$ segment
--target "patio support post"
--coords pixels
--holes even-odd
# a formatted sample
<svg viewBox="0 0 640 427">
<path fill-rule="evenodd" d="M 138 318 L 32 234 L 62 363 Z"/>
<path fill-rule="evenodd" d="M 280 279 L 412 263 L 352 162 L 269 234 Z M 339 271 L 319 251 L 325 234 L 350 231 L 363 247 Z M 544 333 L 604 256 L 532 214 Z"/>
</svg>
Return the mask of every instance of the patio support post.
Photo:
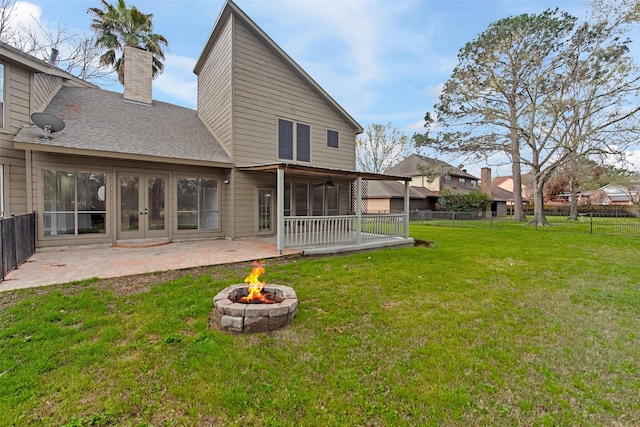
<svg viewBox="0 0 640 427">
<path fill-rule="evenodd" d="M 280 255 L 282 254 L 284 249 L 284 189 L 284 169 L 278 167 L 277 172 L 277 185 L 276 192 L 277 214 L 277 232 L 276 236 L 277 240 L 277 249 Z"/>
<path fill-rule="evenodd" d="M 404 196 L 404 211 L 405 215 L 404 228 L 404 238 L 408 240 L 409 234 L 409 223 L 410 195 L 409 197 L 410 191 L 410 181 L 405 181 Z"/>
<path fill-rule="evenodd" d="M 359 245 L 362 243 L 361 229 L 362 221 L 362 177 L 358 176 L 356 183 L 356 240 L 356 244 Z"/>
</svg>

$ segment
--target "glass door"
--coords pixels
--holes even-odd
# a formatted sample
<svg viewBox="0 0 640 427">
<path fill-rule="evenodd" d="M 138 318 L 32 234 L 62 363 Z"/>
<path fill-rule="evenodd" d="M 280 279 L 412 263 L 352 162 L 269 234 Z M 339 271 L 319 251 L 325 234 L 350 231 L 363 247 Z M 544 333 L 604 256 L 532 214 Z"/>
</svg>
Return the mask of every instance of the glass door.
<svg viewBox="0 0 640 427">
<path fill-rule="evenodd" d="M 273 190 L 269 189 L 258 189 L 258 232 L 263 233 L 272 232 L 273 228 Z"/>
<path fill-rule="evenodd" d="M 168 236 L 168 231 L 166 214 L 167 196 L 166 187 L 167 177 L 162 175 L 127 173 L 118 173 L 118 180 L 119 217 L 118 232 L 118 239 L 129 239 L 159 237 Z"/>
</svg>

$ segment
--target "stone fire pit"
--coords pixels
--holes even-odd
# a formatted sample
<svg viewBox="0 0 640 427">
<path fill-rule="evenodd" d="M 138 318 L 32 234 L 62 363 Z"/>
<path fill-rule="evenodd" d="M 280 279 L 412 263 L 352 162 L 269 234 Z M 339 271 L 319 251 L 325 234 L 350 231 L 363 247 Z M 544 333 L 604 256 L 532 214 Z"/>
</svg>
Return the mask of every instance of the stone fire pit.
<svg viewBox="0 0 640 427">
<path fill-rule="evenodd" d="M 298 303 L 297 296 L 293 288 L 287 286 L 267 284 L 263 286 L 262 293 L 275 303 L 245 303 L 239 302 L 242 297 L 246 297 L 249 292 L 249 286 L 245 284 L 228 286 L 214 297 L 214 310 L 211 318 L 223 330 L 236 333 L 248 333 L 272 331 L 283 327 L 290 323 L 297 311 Z"/>
</svg>

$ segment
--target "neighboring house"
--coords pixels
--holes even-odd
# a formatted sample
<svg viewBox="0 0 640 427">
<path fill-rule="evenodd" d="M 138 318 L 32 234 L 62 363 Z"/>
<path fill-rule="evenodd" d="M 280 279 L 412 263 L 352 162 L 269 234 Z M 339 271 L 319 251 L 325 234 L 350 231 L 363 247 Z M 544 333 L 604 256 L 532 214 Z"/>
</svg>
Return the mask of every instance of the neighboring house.
<svg viewBox="0 0 640 427">
<path fill-rule="evenodd" d="M 457 168 L 443 161 L 416 154 L 412 154 L 388 170 L 387 174 L 404 176 L 412 178 L 410 186 L 427 188 L 430 191 L 437 197 L 443 188 L 448 188 L 456 191 L 460 193 L 466 193 L 472 191 L 480 191 L 479 178 L 469 174 L 466 170 Z M 433 173 L 431 178 L 424 175 L 420 170 L 421 167 L 426 168 Z"/>
<path fill-rule="evenodd" d="M 625 186 L 617 184 L 608 184 L 593 192 L 590 199 L 591 204 L 608 205 L 616 205 L 627 206 L 637 204 L 639 204 L 640 184 Z"/>
<path fill-rule="evenodd" d="M 411 178 L 409 206 L 411 211 L 420 210 L 436 210 L 438 198 L 442 189 L 447 188 L 458 193 L 483 192 L 491 198 L 491 212 L 497 215 L 503 215 L 507 213 L 507 200 L 512 199 L 512 193 L 497 187 L 485 188 L 484 183 L 491 183 L 491 171 L 488 167 L 482 169 L 483 179 L 481 180 L 470 174 L 466 170 L 457 168 L 445 162 L 416 154 L 412 154 L 399 163 L 388 170 L 389 174 L 405 176 Z M 404 185 L 399 182 L 378 181 L 368 183 L 367 196 L 367 212 L 402 211 L 403 205 Z M 422 171 L 426 167 L 430 173 L 428 178 Z"/>
<path fill-rule="evenodd" d="M 367 181 L 366 190 L 366 212 L 374 213 L 404 212 L 404 204 L 405 188 L 404 183 L 396 181 Z M 409 211 L 424 210 L 435 210 L 437 197 L 433 192 L 423 187 L 410 186 L 409 191 Z"/>
<path fill-rule="evenodd" d="M 403 177 L 355 172 L 355 144 L 362 127 L 242 11 L 231 1 L 226 2 L 193 72 L 198 76 L 197 111 L 153 100 L 151 90 L 151 55 L 137 48 L 126 48 L 127 66 L 124 94 L 102 90 L 35 58 L 0 44 L 0 63 L 3 73 L 3 106 L 7 104 L 1 136 L 5 216 L 36 211 L 37 247 L 89 244 L 164 241 L 200 238 L 235 238 L 276 235 L 279 250 L 288 245 L 287 232 L 310 233 L 309 218 L 356 215 L 360 221 L 360 191 L 362 179 L 395 181 Z M 40 111 L 63 119 L 66 128 L 45 138 L 42 130 L 30 123 L 30 114 Z"/>
<path fill-rule="evenodd" d="M 523 203 L 533 203 L 533 178 L 531 173 L 526 173 L 521 175 L 521 186 Z M 513 193 L 514 189 L 513 180 L 513 176 L 502 176 L 494 178 L 492 182 L 492 186 L 500 188 L 509 192 Z M 513 200 L 512 198 L 509 204 L 513 206 Z"/>
</svg>

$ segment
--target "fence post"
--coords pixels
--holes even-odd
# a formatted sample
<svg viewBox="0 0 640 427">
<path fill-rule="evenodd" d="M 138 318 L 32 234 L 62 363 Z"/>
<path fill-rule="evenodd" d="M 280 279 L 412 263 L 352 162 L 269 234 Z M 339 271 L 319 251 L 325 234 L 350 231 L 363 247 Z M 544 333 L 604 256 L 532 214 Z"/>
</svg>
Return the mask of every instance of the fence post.
<svg viewBox="0 0 640 427">
<path fill-rule="evenodd" d="M 452 212 L 452 227 L 455 227 L 455 212 Z"/>
<path fill-rule="evenodd" d="M 593 212 L 590 212 L 590 234 L 593 234 Z"/>
</svg>

